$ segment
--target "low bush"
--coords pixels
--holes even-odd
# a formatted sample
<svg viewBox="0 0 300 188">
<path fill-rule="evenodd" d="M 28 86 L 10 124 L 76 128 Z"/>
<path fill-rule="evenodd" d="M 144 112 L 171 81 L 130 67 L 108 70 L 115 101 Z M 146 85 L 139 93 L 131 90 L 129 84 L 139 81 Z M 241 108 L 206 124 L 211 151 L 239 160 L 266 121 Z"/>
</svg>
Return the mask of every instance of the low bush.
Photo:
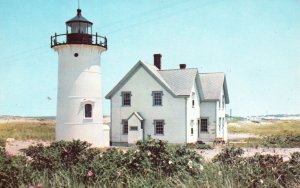
<svg viewBox="0 0 300 188">
<path fill-rule="evenodd" d="M 2 147 L 3 149 L 6 145 L 6 140 L 1 138 L 0 139 L 0 149 Z"/>
<path fill-rule="evenodd" d="M 262 139 L 261 143 L 263 146 L 270 147 L 299 147 L 300 145 L 300 135 L 296 135 L 290 134 L 288 135 L 277 135 L 267 136 Z"/>
<path fill-rule="evenodd" d="M 144 142 L 137 142 L 136 147 L 124 152 L 118 150 L 114 148 L 109 149 L 105 152 L 100 152 L 98 149 L 90 148 L 90 144 L 76 140 L 69 142 L 61 141 L 52 143 L 50 146 L 37 145 L 28 147 L 25 151 L 27 158 L 23 156 L 13 157 L 7 156 L 4 149 L 2 150 L 1 159 L 1 187 L 6 186 L 16 187 L 19 185 L 36 185 L 42 182 L 47 187 L 71 187 L 81 185 L 92 186 L 107 185 L 114 186 L 135 184 L 139 181 L 143 184 L 147 183 L 148 186 L 154 186 L 158 182 L 163 185 L 170 184 L 176 185 L 176 181 L 172 180 L 172 177 L 187 179 L 198 175 L 201 169 L 199 167 L 202 163 L 202 158 L 193 151 L 184 146 L 174 147 L 168 147 L 167 142 L 149 138 Z M 11 185 L 4 182 L 15 182 Z"/>
<path fill-rule="evenodd" d="M 89 143 L 76 140 L 69 142 L 62 141 L 53 143 L 49 146 L 38 145 L 32 146 L 25 150 L 26 156 L 12 156 L 5 151 L 5 147 L 0 149 L 0 187 L 28 187 L 29 185 L 46 187 L 297 187 L 300 183 L 300 152 L 293 153 L 290 160 L 285 162 L 279 156 L 263 155 L 257 154 L 252 157 L 242 158 L 243 149 L 230 147 L 225 149 L 210 162 L 204 163 L 201 156 L 196 154 L 194 150 L 186 146 L 170 146 L 164 141 L 149 138 L 143 142 L 137 142 L 136 147 L 132 148 L 125 152 L 114 148 L 109 148 L 105 152 L 101 152 L 97 149 L 91 148 Z"/>
<path fill-rule="evenodd" d="M 239 148 L 232 148 L 226 148 L 218 155 L 213 159 L 213 162 L 220 164 L 224 169 L 227 173 L 231 174 L 234 181 L 238 183 L 242 187 L 292 187 L 300 183 L 300 167 L 299 163 L 300 159 L 300 152 L 293 153 L 290 160 L 286 162 L 283 161 L 282 157 L 275 155 L 262 155 L 258 153 L 251 157 L 241 157 L 243 153 L 243 150 Z"/>
<path fill-rule="evenodd" d="M 186 147 L 194 149 L 212 149 L 212 146 L 204 143 L 205 142 L 198 142 L 196 143 L 190 143 L 186 144 Z"/>
</svg>

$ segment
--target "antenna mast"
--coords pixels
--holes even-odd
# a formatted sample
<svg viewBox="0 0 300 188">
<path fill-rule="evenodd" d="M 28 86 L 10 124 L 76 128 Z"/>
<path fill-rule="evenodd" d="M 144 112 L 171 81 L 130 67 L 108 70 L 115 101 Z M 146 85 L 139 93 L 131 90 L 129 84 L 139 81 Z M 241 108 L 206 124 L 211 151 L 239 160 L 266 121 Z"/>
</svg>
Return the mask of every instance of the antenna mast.
<svg viewBox="0 0 300 188">
<path fill-rule="evenodd" d="M 80 0 L 78 0 L 78 9 L 80 9 Z"/>
</svg>

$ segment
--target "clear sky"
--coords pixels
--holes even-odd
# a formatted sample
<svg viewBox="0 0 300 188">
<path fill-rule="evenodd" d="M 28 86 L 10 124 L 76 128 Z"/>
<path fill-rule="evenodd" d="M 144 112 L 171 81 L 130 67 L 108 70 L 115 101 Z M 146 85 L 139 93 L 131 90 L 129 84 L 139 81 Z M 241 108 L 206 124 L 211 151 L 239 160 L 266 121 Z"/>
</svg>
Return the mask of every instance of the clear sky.
<svg viewBox="0 0 300 188">
<path fill-rule="evenodd" d="M 178 68 L 179 63 L 186 63 L 188 68 L 198 68 L 200 72 L 226 72 L 230 103 L 227 109 L 232 109 L 233 115 L 239 115 L 243 116 L 282 113 L 295 114 L 300 112 L 300 0 L 184 0 L 81 0 L 80 5 L 83 16 L 94 23 L 93 31 L 108 37 L 108 51 L 102 54 L 103 91 L 103 111 L 107 116 L 110 112 L 110 103 L 104 97 L 108 92 L 129 70 L 139 60 L 152 63 L 154 53 L 162 53 L 162 69 Z M 65 33 L 65 21 L 75 16 L 77 7 L 77 0 L 0 0 L 0 115 L 45 116 L 56 114 L 56 108 L 58 56 L 50 47 L 50 36 L 56 33 Z"/>
</svg>

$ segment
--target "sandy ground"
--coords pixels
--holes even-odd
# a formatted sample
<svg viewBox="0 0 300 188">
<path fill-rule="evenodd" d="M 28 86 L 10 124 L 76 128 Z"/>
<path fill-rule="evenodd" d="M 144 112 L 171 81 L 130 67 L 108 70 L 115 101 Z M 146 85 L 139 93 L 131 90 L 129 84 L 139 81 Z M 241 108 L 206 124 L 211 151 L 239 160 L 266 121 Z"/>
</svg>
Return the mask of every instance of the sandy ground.
<svg viewBox="0 0 300 188">
<path fill-rule="evenodd" d="M 50 145 L 50 142 L 43 141 L 29 140 L 25 141 L 17 140 L 13 140 L 12 138 L 8 138 L 8 141 L 6 143 L 6 148 L 5 148 L 7 153 L 11 155 L 23 154 L 22 153 L 20 150 L 28 148 L 31 145 L 37 145 L 39 143 L 45 145 L 45 146 Z"/>
<path fill-rule="evenodd" d="M 274 155 L 278 155 L 284 158 L 282 159 L 285 161 L 289 160 L 290 154 L 296 152 L 300 152 L 300 148 L 243 148 L 245 152 L 244 151 L 243 157 L 248 157 L 253 156 L 257 153 L 265 155 L 267 154 Z M 211 159 L 219 153 L 221 152 L 222 148 L 223 147 L 217 147 L 211 150 L 197 150 L 197 153 L 202 155 L 206 161 L 210 161 Z"/>
</svg>

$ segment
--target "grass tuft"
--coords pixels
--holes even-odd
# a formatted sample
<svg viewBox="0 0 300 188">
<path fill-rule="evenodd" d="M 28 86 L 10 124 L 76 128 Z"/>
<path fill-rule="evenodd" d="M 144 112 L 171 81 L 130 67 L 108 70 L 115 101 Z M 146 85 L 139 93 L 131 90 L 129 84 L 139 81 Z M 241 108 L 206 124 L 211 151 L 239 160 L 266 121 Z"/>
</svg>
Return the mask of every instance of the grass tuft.
<svg viewBox="0 0 300 188">
<path fill-rule="evenodd" d="M 18 123 L 14 123 L 0 124 L 0 138 L 5 139 L 9 138 L 13 138 L 19 140 L 41 140 L 46 141 L 46 140 L 50 141 L 54 141 L 55 139 L 55 123 L 53 122 L 22 122 Z"/>
</svg>

